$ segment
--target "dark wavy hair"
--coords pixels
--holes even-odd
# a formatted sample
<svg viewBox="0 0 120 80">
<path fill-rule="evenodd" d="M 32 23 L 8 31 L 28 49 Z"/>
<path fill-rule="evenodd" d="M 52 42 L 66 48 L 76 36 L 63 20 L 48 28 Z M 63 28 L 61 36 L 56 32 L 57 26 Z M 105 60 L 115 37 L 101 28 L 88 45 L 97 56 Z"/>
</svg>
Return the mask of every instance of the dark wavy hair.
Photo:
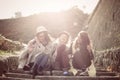
<svg viewBox="0 0 120 80">
<path fill-rule="evenodd" d="M 90 45 L 90 40 L 87 32 L 83 31 L 80 31 L 82 32 L 79 32 L 78 36 L 80 36 L 82 41 L 81 45 L 83 46 L 84 45 L 85 46 Z"/>
<path fill-rule="evenodd" d="M 87 32 L 83 31 L 80 31 L 78 34 L 78 35 L 73 42 L 74 46 L 75 50 L 76 49 L 81 46 L 84 47 L 88 47 L 86 46 L 91 45 L 89 37 Z M 81 38 L 82 42 L 80 43 L 78 43 L 79 37 Z"/>
</svg>

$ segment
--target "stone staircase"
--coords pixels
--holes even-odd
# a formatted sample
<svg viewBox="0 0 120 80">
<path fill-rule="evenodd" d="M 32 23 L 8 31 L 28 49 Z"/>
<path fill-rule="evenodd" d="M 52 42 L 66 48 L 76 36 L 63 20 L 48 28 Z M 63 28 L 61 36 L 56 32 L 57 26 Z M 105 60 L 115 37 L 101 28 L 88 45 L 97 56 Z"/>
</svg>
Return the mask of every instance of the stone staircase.
<svg viewBox="0 0 120 80">
<path fill-rule="evenodd" d="M 13 62 L 18 63 L 18 57 L 9 57 L 9 63 L 10 61 L 9 65 L 10 69 L 9 69 L 10 71 L 9 72 L 4 75 L 6 76 L 0 76 L 0 80 L 120 80 L 120 73 L 113 72 L 109 72 L 100 67 L 96 67 L 96 76 L 93 77 L 89 76 L 75 76 L 71 73 L 70 72 L 70 76 L 63 76 L 62 73 L 64 72 L 60 71 L 57 71 L 53 70 L 52 72 L 52 76 L 50 72 L 51 71 L 45 71 L 43 76 L 39 75 L 35 76 L 35 79 L 31 79 L 34 77 L 32 75 L 25 72 L 21 72 L 16 70 L 18 65 L 19 64 L 15 64 L 11 63 L 13 64 L 10 63 Z M 1 71 L 6 67 L 4 66 L 1 68 L 0 69 Z M 3 64 L 0 64 L 0 68 L 2 65 Z"/>
<path fill-rule="evenodd" d="M 71 76 L 63 76 L 61 75 L 62 71 L 53 71 L 53 75 L 51 77 L 50 72 L 51 71 L 45 71 L 44 74 L 46 75 L 43 76 L 39 75 L 35 76 L 35 79 L 32 79 L 32 75 L 30 74 L 24 73 L 26 72 L 21 72 L 13 71 L 6 73 L 6 77 L 0 77 L 0 80 L 120 80 L 120 74 L 115 72 L 110 72 L 103 70 L 97 70 L 96 76 L 92 77 L 88 76 L 73 76 L 71 73 Z"/>
</svg>

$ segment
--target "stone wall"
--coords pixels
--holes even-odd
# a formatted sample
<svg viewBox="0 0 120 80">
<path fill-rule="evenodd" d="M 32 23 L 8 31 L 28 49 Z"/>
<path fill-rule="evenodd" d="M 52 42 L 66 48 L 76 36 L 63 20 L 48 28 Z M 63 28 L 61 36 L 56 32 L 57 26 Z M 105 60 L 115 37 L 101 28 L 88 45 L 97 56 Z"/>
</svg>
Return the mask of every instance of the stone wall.
<svg viewBox="0 0 120 80">
<path fill-rule="evenodd" d="M 89 17 L 88 24 L 88 31 L 90 35 L 90 37 L 93 43 L 94 49 L 98 50 L 102 50 L 109 49 L 113 47 L 120 47 L 120 0 L 100 0 L 99 4 L 98 5 L 92 15 L 90 19 Z"/>
</svg>

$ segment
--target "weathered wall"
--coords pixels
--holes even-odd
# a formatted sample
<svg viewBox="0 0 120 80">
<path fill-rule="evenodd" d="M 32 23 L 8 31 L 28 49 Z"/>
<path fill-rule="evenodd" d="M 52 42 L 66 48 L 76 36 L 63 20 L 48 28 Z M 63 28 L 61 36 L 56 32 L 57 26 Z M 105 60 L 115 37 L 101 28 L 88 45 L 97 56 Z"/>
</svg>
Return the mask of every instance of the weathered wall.
<svg viewBox="0 0 120 80">
<path fill-rule="evenodd" d="M 120 0 L 100 0 L 100 1 L 92 16 L 88 22 L 88 31 L 90 35 L 91 39 L 93 43 L 94 48 L 98 50 L 102 50 L 107 49 L 114 47 L 119 47 L 120 45 Z"/>
</svg>

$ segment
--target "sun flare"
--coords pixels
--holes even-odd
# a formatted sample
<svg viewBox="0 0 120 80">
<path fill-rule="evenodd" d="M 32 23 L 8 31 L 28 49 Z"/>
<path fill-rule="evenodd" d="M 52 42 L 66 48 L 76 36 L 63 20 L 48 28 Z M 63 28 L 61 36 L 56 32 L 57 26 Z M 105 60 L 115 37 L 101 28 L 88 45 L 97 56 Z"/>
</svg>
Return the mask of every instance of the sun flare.
<svg viewBox="0 0 120 80">
<path fill-rule="evenodd" d="M 45 1 L 41 0 L 43 1 L 39 0 L 34 0 L 36 1 L 32 0 L 30 2 L 29 0 L 29 5 L 25 5 L 28 7 L 26 7 L 27 9 L 22 10 L 23 15 L 28 15 L 36 13 L 45 12 L 59 12 L 63 10 L 67 10 L 71 8 L 72 7 L 77 5 L 78 7 L 79 8 L 86 13 L 91 13 L 91 12 L 94 8 L 94 7 L 97 3 L 99 0 L 93 0 L 95 1 L 91 0 L 87 1 L 89 0 L 75 0 L 77 1 L 71 0 L 43 0 Z M 92 4 L 90 4 L 91 1 Z"/>
<path fill-rule="evenodd" d="M 0 17 L 1 18 L 6 18 L 11 17 L 13 16 L 15 12 L 21 12 L 22 14 L 22 16 L 28 16 L 34 14 L 36 14 L 42 12 L 57 12 L 70 9 L 70 8 L 74 6 L 78 6 L 78 8 L 87 13 L 91 13 L 99 0 L 11 0 L 13 1 L 9 0 L 11 1 L 7 0 L 2 0 L 0 4 L 0 10 L 2 11 Z"/>
</svg>

